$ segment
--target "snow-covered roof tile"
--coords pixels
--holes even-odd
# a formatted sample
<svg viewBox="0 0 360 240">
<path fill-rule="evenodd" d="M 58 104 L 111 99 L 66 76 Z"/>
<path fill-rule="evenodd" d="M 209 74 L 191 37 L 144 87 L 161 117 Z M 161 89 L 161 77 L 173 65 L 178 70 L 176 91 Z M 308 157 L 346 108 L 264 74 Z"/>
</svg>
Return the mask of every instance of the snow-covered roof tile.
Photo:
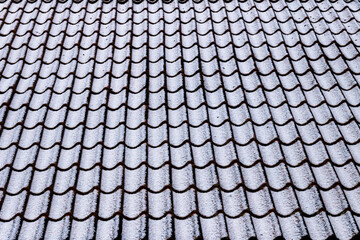
<svg viewBox="0 0 360 240">
<path fill-rule="evenodd" d="M 0 239 L 117 239 L 169 239 L 221 239 L 275 238 L 298 239 L 308 236 L 314 239 L 324 239 L 333 236 L 344 240 L 359 236 L 360 222 L 360 67 L 360 4 L 356 1 L 277 1 L 273 2 L 251 1 L 158 1 L 113 1 L 106 2 L 38 1 L 0 2 Z"/>
</svg>

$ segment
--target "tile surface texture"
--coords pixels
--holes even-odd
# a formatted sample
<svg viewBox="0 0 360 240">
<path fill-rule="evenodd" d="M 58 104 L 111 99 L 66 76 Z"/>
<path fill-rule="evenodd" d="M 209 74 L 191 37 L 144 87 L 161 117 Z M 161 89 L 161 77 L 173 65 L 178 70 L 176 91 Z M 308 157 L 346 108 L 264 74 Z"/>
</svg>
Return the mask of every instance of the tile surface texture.
<svg viewBox="0 0 360 240">
<path fill-rule="evenodd" d="M 185 239 L 247 239 L 302 238 L 325 239 L 332 236 L 349 240 L 360 232 L 360 2 L 279 1 L 204 2 L 115 2 L 34 1 L 0 2 L 0 239 L 116 239 L 166 239 L 170 238 Z"/>
</svg>

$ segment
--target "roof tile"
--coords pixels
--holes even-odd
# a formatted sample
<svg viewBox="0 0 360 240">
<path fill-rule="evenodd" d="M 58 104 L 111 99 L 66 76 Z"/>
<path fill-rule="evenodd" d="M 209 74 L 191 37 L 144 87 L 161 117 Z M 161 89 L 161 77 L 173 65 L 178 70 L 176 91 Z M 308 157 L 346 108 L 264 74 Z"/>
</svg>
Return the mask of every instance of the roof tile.
<svg viewBox="0 0 360 240">
<path fill-rule="evenodd" d="M 279 1 L 275 2 L 231 1 L 169 2 L 100 2 L 14 2 L 4 1 L 0 6 L 0 226 L 3 239 L 73 238 L 86 239 L 144 238 L 159 239 L 175 238 L 194 239 L 245 238 L 272 239 L 282 236 L 287 239 L 299 239 L 306 236 L 316 239 L 324 239 L 333 235 L 341 239 L 349 239 L 359 234 L 360 162 L 359 61 L 359 4 L 355 2 Z"/>
</svg>

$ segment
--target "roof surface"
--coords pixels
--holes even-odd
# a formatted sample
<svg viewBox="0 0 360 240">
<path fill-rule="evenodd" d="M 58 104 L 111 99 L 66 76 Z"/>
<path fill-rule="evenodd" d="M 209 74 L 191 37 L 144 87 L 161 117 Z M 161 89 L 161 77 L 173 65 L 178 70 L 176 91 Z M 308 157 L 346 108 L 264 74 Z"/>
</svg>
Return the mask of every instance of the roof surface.
<svg viewBox="0 0 360 240">
<path fill-rule="evenodd" d="M 299 239 L 306 236 L 316 239 L 324 239 L 334 235 L 341 239 L 349 239 L 359 233 L 360 223 L 360 57 L 360 2 L 270 2 L 177 2 L 108 3 L 34 2 L 11 3 L 7 0 L 0 8 L 0 239 L 61 239 L 70 237 L 74 239 L 112 239 L 120 236 L 126 239 L 167 239 L 219 238 L 244 239 L 252 237 L 271 239 L 281 236 L 287 239 Z"/>
</svg>

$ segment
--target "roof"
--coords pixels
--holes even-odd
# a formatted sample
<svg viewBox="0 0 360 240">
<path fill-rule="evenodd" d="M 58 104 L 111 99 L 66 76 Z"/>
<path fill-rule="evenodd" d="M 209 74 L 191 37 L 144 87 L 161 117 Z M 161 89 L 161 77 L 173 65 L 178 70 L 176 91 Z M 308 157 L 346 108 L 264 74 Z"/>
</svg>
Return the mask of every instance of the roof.
<svg viewBox="0 0 360 240">
<path fill-rule="evenodd" d="M 349 239 L 359 234 L 360 220 L 360 97 L 360 18 L 358 1 L 289 2 L 217 1 L 183 2 L 104 2 L 41 1 L 16 3 L 6 0 L 0 6 L 0 239 L 91 239 L 138 238 L 217 239 L 221 238 L 244 239 L 254 237 L 261 239 L 310 237 L 314 239 L 325 239 L 332 236 L 342 239 Z"/>
</svg>

